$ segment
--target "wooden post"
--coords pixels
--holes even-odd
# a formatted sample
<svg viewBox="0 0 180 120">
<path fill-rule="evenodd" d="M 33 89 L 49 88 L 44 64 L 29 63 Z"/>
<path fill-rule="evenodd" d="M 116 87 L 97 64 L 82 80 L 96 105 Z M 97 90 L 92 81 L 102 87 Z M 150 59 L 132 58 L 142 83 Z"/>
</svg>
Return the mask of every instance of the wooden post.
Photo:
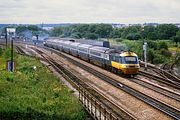
<svg viewBox="0 0 180 120">
<path fill-rule="evenodd" d="M 100 120 L 101 120 L 101 103 L 99 106 L 99 113 L 100 115 L 99 114 Z"/>
</svg>

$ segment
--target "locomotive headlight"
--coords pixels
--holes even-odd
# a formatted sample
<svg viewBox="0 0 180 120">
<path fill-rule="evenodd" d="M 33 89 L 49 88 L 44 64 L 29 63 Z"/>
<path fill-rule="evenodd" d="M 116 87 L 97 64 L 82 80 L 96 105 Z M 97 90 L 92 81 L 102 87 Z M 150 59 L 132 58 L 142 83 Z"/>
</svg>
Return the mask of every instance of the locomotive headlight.
<svg viewBox="0 0 180 120">
<path fill-rule="evenodd" d="M 135 68 L 140 68 L 140 66 L 135 66 Z"/>
<path fill-rule="evenodd" d="M 125 68 L 131 68 L 129 66 L 125 66 Z"/>
<path fill-rule="evenodd" d="M 125 68 L 141 68 L 138 66 L 125 66 Z"/>
</svg>

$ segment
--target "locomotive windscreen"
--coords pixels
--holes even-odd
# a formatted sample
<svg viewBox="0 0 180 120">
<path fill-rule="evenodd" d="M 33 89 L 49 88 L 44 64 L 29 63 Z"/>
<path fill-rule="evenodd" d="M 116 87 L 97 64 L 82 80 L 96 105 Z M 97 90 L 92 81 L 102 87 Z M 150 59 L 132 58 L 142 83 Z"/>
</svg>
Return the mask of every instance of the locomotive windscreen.
<svg viewBox="0 0 180 120">
<path fill-rule="evenodd" d="M 135 62 L 137 60 L 136 57 L 132 56 L 128 56 L 130 57 L 125 57 L 125 61 L 127 62 L 127 61 L 131 62 Z"/>
<path fill-rule="evenodd" d="M 138 58 L 135 56 L 127 56 L 125 57 L 121 57 L 122 61 L 121 60 L 122 64 L 138 64 Z"/>
</svg>

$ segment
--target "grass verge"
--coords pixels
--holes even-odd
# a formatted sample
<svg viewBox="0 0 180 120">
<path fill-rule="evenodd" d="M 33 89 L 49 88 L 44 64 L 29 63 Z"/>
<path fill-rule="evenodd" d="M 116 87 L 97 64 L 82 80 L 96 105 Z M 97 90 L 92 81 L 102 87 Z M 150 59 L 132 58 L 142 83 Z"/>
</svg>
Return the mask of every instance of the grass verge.
<svg viewBox="0 0 180 120">
<path fill-rule="evenodd" d="M 86 113 L 76 97 L 73 96 L 72 91 L 65 86 L 59 83 L 59 79 L 52 74 L 46 67 L 39 62 L 39 60 L 28 57 L 20 56 L 16 55 L 17 67 L 17 72 L 13 73 L 9 73 L 5 71 L 5 63 L 2 61 L 5 61 L 3 57 L 0 58 L 0 96 L 0 119 L 39 119 L 37 120 L 44 119 L 57 119 L 72 120 L 76 119 L 81 120 L 87 119 L 87 113 Z M 36 66 L 36 70 L 33 69 L 34 66 Z"/>
</svg>

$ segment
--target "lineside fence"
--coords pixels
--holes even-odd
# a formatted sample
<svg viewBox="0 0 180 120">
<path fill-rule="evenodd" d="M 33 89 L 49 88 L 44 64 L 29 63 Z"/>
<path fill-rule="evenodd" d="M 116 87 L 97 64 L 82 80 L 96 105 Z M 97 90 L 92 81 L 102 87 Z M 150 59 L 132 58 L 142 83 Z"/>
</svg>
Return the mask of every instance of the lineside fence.
<svg viewBox="0 0 180 120">
<path fill-rule="evenodd" d="M 99 120 L 118 120 L 118 118 L 105 108 L 104 105 L 103 105 L 95 98 L 86 90 L 81 86 L 80 85 L 78 89 L 79 93 L 79 99 L 83 105 L 85 109 L 89 112 L 94 119 Z"/>
</svg>

